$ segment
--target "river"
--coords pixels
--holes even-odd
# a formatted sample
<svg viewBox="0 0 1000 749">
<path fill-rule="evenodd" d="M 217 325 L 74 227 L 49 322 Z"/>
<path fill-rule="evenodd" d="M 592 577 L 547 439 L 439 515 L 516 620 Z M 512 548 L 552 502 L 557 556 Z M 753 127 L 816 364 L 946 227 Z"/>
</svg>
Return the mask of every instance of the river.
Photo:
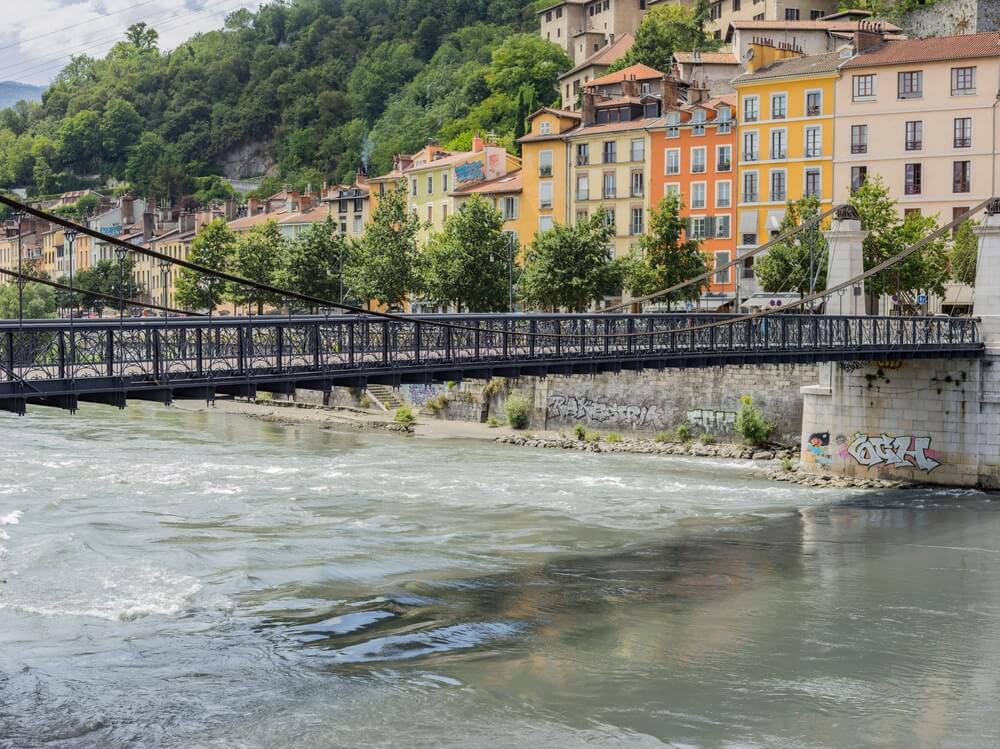
<svg viewBox="0 0 1000 749">
<path fill-rule="evenodd" d="M 234 414 L 189 412 L 150 405 L 121 411 L 91 406 L 75 415 L 35 408 L 27 418 L 0 415 L 0 748 L 14 747 L 700 747 L 996 747 L 1000 740 L 1000 505 L 981 493 L 959 491 L 841 492 L 771 484 L 752 465 L 691 459 L 520 449 L 467 440 L 437 440 L 267 424 Z"/>
</svg>

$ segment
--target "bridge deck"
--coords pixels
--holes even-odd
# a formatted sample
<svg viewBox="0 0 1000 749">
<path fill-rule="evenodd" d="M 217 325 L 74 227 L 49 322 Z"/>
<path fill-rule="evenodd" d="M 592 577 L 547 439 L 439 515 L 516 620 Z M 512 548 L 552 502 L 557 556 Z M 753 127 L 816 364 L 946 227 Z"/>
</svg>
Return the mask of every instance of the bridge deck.
<svg viewBox="0 0 1000 749">
<path fill-rule="evenodd" d="M 392 384 L 477 377 L 588 373 L 629 369 L 847 360 L 977 357 L 984 354 L 976 320 L 967 318 L 843 317 L 782 314 L 750 320 L 723 315 L 661 314 L 653 315 L 514 315 L 410 316 L 401 321 L 366 316 L 214 318 L 152 318 L 113 320 L 55 320 L 0 323 L 0 409 L 23 413 L 29 403 L 74 409 L 81 400 L 124 406 L 128 398 L 169 402 L 175 399 L 254 395 L 257 389 L 288 394 L 296 388 L 326 390 L 335 385 L 362 387 L 370 382 Z"/>
</svg>

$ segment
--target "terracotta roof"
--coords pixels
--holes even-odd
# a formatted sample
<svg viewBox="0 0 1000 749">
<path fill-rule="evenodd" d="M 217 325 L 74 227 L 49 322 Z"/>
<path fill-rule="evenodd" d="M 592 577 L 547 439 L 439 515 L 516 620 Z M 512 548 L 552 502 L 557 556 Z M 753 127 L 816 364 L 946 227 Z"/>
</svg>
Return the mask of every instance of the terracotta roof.
<svg viewBox="0 0 1000 749">
<path fill-rule="evenodd" d="M 658 79 L 664 77 L 663 73 L 648 66 L 640 64 L 637 64 L 592 80 L 583 85 L 586 88 L 624 82 L 626 80 L 645 80 Z"/>
<path fill-rule="evenodd" d="M 276 219 L 280 225 L 305 224 L 309 224 L 321 222 L 331 216 L 331 211 L 329 206 L 318 206 L 306 212 L 292 213 L 285 213 L 281 217 Z"/>
<path fill-rule="evenodd" d="M 485 155 L 485 150 L 482 152 L 476 152 L 472 151 L 452 153 L 452 154 L 429 162 L 418 165 L 414 165 L 407 170 L 407 173 L 459 163 L 465 160 L 478 155 Z"/>
<path fill-rule="evenodd" d="M 693 52 L 674 52 L 674 59 L 679 63 L 723 64 L 738 65 L 739 61 L 735 54 L 722 52 L 700 52 L 697 60 Z"/>
<path fill-rule="evenodd" d="M 517 192 L 521 192 L 523 187 L 523 173 L 521 169 L 495 179 L 467 186 L 460 187 L 453 191 L 452 195 L 463 195 L 475 193 L 482 194 L 501 194 Z"/>
<path fill-rule="evenodd" d="M 542 107 L 529 115 L 526 119 L 530 120 L 542 113 L 549 113 L 561 117 L 569 118 L 578 120 L 582 118 L 581 113 L 567 110 L 549 107 Z"/>
<path fill-rule="evenodd" d="M 609 66 L 624 55 L 634 45 L 634 35 L 626 33 L 620 36 L 616 41 L 601 48 L 572 69 L 560 76 L 560 81 L 592 66 Z"/>
<path fill-rule="evenodd" d="M 621 97 L 614 97 L 600 100 L 595 102 L 595 107 L 608 107 L 619 106 L 627 104 L 642 104 L 642 97 L 633 97 L 623 96 Z"/>
<path fill-rule="evenodd" d="M 231 221 L 228 225 L 231 230 L 237 231 L 245 229 L 249 229 L 265 223 L 270 220 L 280 221 L 283 216 L 287 214 L 287 210 L 283 208 L 269 213 L 260 213 L 253 216 L 247 216 Z"/>
<path fill-rule="evenodd" d="M 745 73 L 735 78 L 733 83 L 743 83 L 767 79 L 835 73 L 843 60 L 838 52 L 791 58 L 777 61 L 752 73 Z"/>
<path fill-rule="evenodd" d="M 842 68 L 849 69 L 881 65 L 888 65 L 971 58 L 1000 57 L 1000 31 L 982 33 L 921 39 L 891 39 L 856 55 L 843 64 Z"/>
<path fill-rule="evenodd" d="M 659 120 L 656 119 L 644 119 L 640 120 L 633 120 L 625 122 L 618 122 L 595 124 L 582 127 L 569 131 L 566 135 L 572 137 L 610 132 L 626 131 L 646 128 Z"/>
</svg>

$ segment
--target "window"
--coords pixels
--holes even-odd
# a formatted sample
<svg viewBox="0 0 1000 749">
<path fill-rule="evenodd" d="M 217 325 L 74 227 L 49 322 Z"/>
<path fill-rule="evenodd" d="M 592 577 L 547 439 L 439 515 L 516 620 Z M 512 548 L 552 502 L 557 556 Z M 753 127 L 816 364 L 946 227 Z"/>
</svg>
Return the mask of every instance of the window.
<svg viewBox="0 0 1000 749">
<path fill-rule="evenodd" d="M 795 8 L 785 8 L 785 21 L 798 21 L 800 18 L 800 14 L 799 9 Z"/>
<path fill-rule="evenodd" d="M 559 19 L 562 17 L 563 11 L 562 7 L 560 7 L 556 9 L 556 18 Z"/>
<path fill-rule="evenodd" d="M 443 201 L 442 206 L 442 222 L 446 221 L 448 217 L 448 203 Z"/>
<path fill-rule="evenodd" d="M 821 173 L 819 169 L 807 169 L 805 172 L 805 186 L 804 193 L 808 196 L 821 197 Z"/>
<path fill-rule="evenodd" d="M 602 207 L 604 214 L 604 223 L 607 228 L 615 229 L 616 225 L 616 213 L 614 207 Z"/>
<path fill-rule="evenodd" d="M 552 21 L 552 13 L 553 12 L 549 11 L 545 13 L 545 19 L 546 23 L 548 23 Z"/>
<path fill-rule="evenodd" d="M 911 71 L 907 72 L 898 72 L 898 99 L 917 98 L 922 97 L 922 71 Z"/>
<path fill-rule="evenodd" d="M 867 178 L 867 166 L 855 166 L 851 168 L 851 192 L 852 194 L 861 188 Z"/>
<path fill-rule="evenodd" d="M 784 170 L 772 170 L 770 173 L 770 189 L 769 200 L 779 202 L 785 202 L 787 197 L 786 186 L 786 174 Z"/>
<path fill-rule="evenodd" d="M 909 195 L 921 194 L 921 164 L 917 163 L 909 163 L 905 165 L 904 194 Z"/>
<path fill-rule="evenodd" d="M 577 144 L 576 149 L 576 162 L 578 166 L 584 166 L 589 165 L 589 144 Z"/>
<path fill-rule="evenodd" d="M 969 210 L 969 206 L 964 206 L 960 207 L 952 207 L 952 222 L 958 219 L 962 216 Z M 954 238 L 957 234 L 962 224 L 958 224 L 952 228 L 952 237 Z"/>
<path fill-rule="evenodd" d="M 644 147 L 645 143 L 643 139 L 635 139 L 631 141 L 630 157 L 632 162 L 643 162 L 645 159 Z"/>
<path fill-rule="evenodd" d="M 553 152 L 549 150 L 539 152 L 539 175 L 543 177 L 548 177 L 552 176 L 553 170 Z"/>
<path fill-rule="evenodd" d="M 666 149 L 665 154 L 665 174 L 670 175 L 675 175 L 680 173 L 680 149 Z"/>
<path fill-rule="evenodd" d="M 758 174 L 755 172 L 746 172 L 743 176 L 743 202 L 748 203 L 753 203 L 758 201 Z"/>
<path fill-rule="evenodd" d="M 868 125 L 853 125 L 851 128 L 851 154 L 862 154 L 867 153 L 868 133 Z"/>
<path fill-rule="evenodd" d="M 613 141 L 608 141 L 603 143 L 603 157 L 604 163 L 616 163 L 616 143 Z"/>
<path fill-rule="evenodd" d="M 822 131 L 820 127 L 807 127 L 805 130 L 805 157 L 808 158 L 818 157 L 822 155 Z"/>
<path fill-rule="evenodd" d="M 544 215 L 539 217 L 539 233 L 543 233 L 552 229 L 554 224 L 553 217 L 548 215 Z"/>
<path fill-rule="evenodd" d="M 722 2 L 715 2 L 710 7 L 710 20 L 716 20 L 721 18 L 722 12 Z"/>
<path fill-rule="evenodd" d="M 642 171 L 633 171 L 631 174 L 630 193 L 631 197 L 642 197 L 644 194 L 644 175 Z"/>
<path fill-rule="evenodd" d="M 957 161 L 953 163 L 953 192 L 958 193 L 965 193 L 970 192 L 971 174 L 971 161 L 966 160 L 964 161 Z"/>
<path fill-rule="evenodd" d="M 907 121 L 905 124 L 905 150 L 912 151 L 922 149 L 922 121 Z"/>
<path fill-rule="evenodd" d="M 976 94 L 976 86 L 975 77 L 976 67 L 960 67 L 951 69 L 951 96 L 972 95 Z"/>
<path fill-rule="evenodd" d="M 758 133 L 754 131 L 744 133 L 743 142 L 743 161 L 758 161 Z"/>
<path fill-rule="evenodd" d="M 692 120 L 693 124 L 692 131 L 693 136 L 705 136 L 705 130 L 706 112 L 702 109 L 698 109 L 693 112 Z"/>
<path fill-rule="evenodd" d="M 726 239 L 730 238 L 731 226 L 730 215 L 721 215 L 716 217 L 715 218 L 715 234 L 716 238 Z"/>
<path fill-rule="evenodd" d="M 433 204 L 428 204 L 426 208 L 426 219 L 428 223 L 433 222 Z"/>
<path fill-rule="evenodd" d="M 428 175 L 426 179 L 427 187 L 427 193 L 431 195 L 434 191 L 433 175 Z"/>
<path fill-rule="evenodd" d="M 665 196 L 675 195 L 680 196 L 680 187 L 679 183 L 666 183 L 664 188 L 664 192 Z"/>
<path fill-rule="evenodd" d="M 786 142 L 787 144 L 786 131 L 783 129 L 775 129 L 771 131 L 770 158 L 773 160 L 785 159 L 787 156 Z"/>
<path fill-rule="evenodd" d="M 823 17 L 826 13 L 822 10 L 818 10 L 814 9 L 810 11 L 810 20 L 818 20 Z"/>
<path fill-rule="evenodd" d="M 706 235 L 706 219 L 703 217 L 693 217 L 689 219 L 689 239 L 704 239 Z"/>
<path fill-rule="evenodd" d="M 695 182 L 691 184 L 691 209 L 706 209 L 706 183 L 702 182 Z"/>
<path fill-rule="evenodd" d="M 854 75 L 852 81 L 852 97 L 855 101 L 860 100 L 871 99 L 875 97 L 875 74 L 868 74 L 866 75 Z"/>
<path fill-rule="evenodd" d="M 539 191 L 540 201 L 539 205 L 540 209 L 551 209 L 553 204 L 553 185 L 551 181 L 539 182 Z"/>
<path fill-rule="evenodd" d="M 603 182 L 602 197 L 606 199 L 616 197 L 616 176 L 614 172 L 609 172 L 603 174 Z"/>
<path fill-rule="evenodd" d="M 731 171 L 731 157 L 732 147 L 728 145 L 717 146 L 716 171 L 725 172 Z"/>
<path fill-rule="evenodd" d="M 967 148 L 971 147 L 972 133 L 972 117 L 954 118 L 953 134 L 954 132 L 953 148 Z"/>
<path fill-rule="evenodd" d="M 692 173 L 703 173 L 706 171 L 707 167 L 706 149 L 703 147 L 696 147 L 691 149 L 691 169 Z"/>
<path fill-rule="evenodd" d="M 727 208 L 731 206 L 731 182 L 727 180 L 728 181 L 720 181 L 716 182 L 715 208 Z"/>
<path fill-rule="evenodd" d="M 519 212 L 519 202 L 517 197 L 511 196 L 503 197 L 502 209 L 503 219 L 506 221 L 518 218 Z"/>
<path fill-rule="evenodd" d="M 780 94 L 773 94 L 771 97 L 771 119 L 784 119 L 787 115 L 787 98 L 786 94 L 782 93 Z"/>
<path fill-rule="evenodd" d="M 447 193 L 449 189 L 449 174 L 450 173 L 446 172 L 441 175 L 442 191 L 445 193 Z"/>
<path fill-rule="evenodd" d="M 631 225 L 630 227 L 632 235 L 640 235 L 644 233 L 644 212 L 643 208 L 631 208 Z"/>
<path fill-rule="evenodd" d="M 416 197 L 418 193 L 418 183 L 416 179 L 412 179 L 411 182 L 411 196 Z"/>
<path fill-rule="evenodd" d="M 717 134 L 721 135 L 732 133 L 732 117 L 730 109 L 727 107 L 721 107 L 717 110 L 717 114 L 715 120 L 717 123 Z"/>
<path fill-rule="evenodd" d="M 577 175 L 576 186 L 576 199 L 579 201 L 589 200 L 589 175 L 585 174 Z"/>
<path fill-rule="evenodd" d="M 818 91 L 811 91 L 806 93 L 806 112 L 807 116 L 819 116 L 822 111 L 822 92 Z"/>
<path fill-rule="evenodd" d="M 735 11 L 739 11 L 741 8 L 741 0 L 732 0 L 732 9 L 735 13 Z"/>
<path fill-rule="evenodd" d="M 363 231 L 364 224 L 363 217 L 359 215 L 355 215 L 353 218 L 353 233 L 356 235 L 360 235 Z"/>
<path fill-rule="evenodd" d="M 755 14 L 752 20 L 757 21 L 764 21 L 765 19 L 765 13 Z M 755 4 L 759 1 L 758 0 L 754 0 Z"/>
<path fill-rule="evenodd" d="M 752 96 L 743 98 L 743 120 L 746 122 L 753 122 L 758 120 L 759 116 L 759 99 L 755 96 Z"/>
<path fill-rule="evenodd" d="M 679 130 L 680 116 L 679 112 L 674 111 L 669 113 L 667 116 L 667 123 L 666 138 L 675 138 L 679 137 Z"/>
<path fill-rule="evenodd" d="M 576 223 L 578 224 L 587 219 L 589 215 L 588 211 L 585 209 L 578 209 L 576 212 Z"/>
<path fill-rule="evenodd" d="M 727 251 L 717 251 L 715 254 L 715 271 L 714 282 L 717 284 L 728 284 L 730 281 L 730 268 L 728 267 L 730 262 L 730 253 Z"/>
</svg>

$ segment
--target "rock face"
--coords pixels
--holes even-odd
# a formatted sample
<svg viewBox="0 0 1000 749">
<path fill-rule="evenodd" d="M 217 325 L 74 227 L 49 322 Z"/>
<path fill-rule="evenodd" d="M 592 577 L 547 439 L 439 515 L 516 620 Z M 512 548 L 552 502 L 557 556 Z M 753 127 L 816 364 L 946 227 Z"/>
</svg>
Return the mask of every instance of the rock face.
<svg viewBox="0 0 1000 749">
<path fill-rule="evenodd" d="M 272 153 L 273 142 L 267 141 L 256 141 L 237 146 L 219 157 L 218 164 L 226 178 L 236 180 L 264 175 L 268 173 L 277 165 Z"/>
</svg>

